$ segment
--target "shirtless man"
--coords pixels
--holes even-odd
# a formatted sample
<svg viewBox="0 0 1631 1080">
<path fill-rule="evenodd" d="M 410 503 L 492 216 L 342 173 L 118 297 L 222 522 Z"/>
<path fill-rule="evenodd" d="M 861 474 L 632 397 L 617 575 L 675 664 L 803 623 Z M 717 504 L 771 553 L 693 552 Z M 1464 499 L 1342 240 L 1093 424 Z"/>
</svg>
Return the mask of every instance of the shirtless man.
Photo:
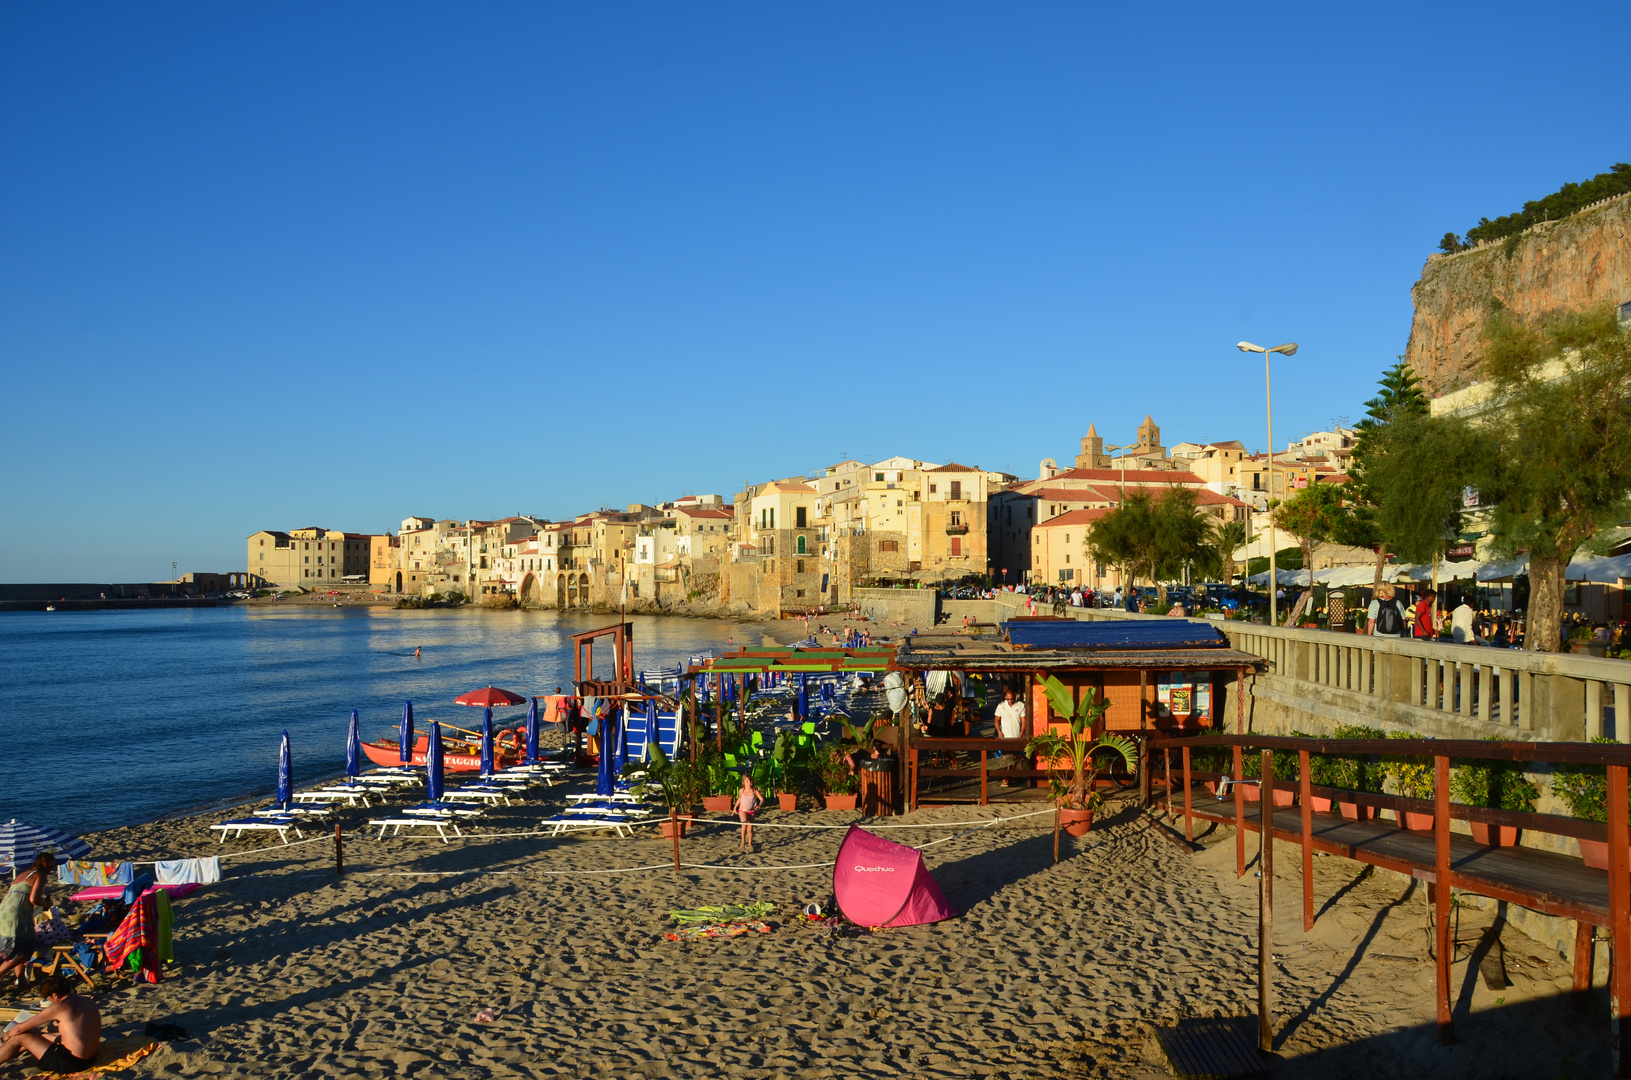
<svg viewBox="0 0 1631 1080">
<path fill-rule="evenodd" d="M 101 1017 L 98 1008 L 90 998 L 71 993 L 64 981 L 55 976 L 45 976 L 37 982 L 37 991 L 52 1003 L 6 1035 L 0 1043 L 0 1064 L 10 1061 L 26 1049 L 38 1060 L 40 1068 L 48 1072 L 66 1073 L 80 1071 L 90 1067 L 100 1048 Z M 58 1031 L 56 1040 L 48 1038 L 37 1030 L 55 1020 Z"/>
</svg>

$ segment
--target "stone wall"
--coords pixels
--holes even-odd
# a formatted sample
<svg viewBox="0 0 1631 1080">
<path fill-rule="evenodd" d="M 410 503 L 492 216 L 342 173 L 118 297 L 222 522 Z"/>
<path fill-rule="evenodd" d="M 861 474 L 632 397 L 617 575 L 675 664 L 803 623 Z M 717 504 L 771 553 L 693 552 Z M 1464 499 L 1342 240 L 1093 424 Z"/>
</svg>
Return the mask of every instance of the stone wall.
<svg viewBox="0 0 1631 1080">
<path fill-rule="evenodd" d="M 888 589 L 863 588 L 854 590 L 854 598 L 865 615 L 880 622 L 900 624 L 900 628 L 908 631 L 912 629 L 929 630 L 935 626 L 939 600 L 937 591 L 932 589 Z"/>
</svg>

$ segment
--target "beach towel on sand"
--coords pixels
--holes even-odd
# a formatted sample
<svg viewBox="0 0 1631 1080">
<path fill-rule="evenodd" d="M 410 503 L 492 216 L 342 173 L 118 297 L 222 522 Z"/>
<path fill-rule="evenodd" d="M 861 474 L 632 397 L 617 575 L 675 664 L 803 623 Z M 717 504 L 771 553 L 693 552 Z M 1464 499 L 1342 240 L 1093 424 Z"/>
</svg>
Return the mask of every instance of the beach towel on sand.
<svg viewBox="0 0 1631 1080">
<path fill-rule="evenodd" d="M 66 1074 L 54 1074 L 38 1073 L 34 1075 L 58 1077 L 64 1080 L 80 1080 L 115 1072 L 132 1067 L 139 1060 L 155 1051 L 157 1044 L 154 1040 L 141 1036 L 127 1036 L 113 1039 L 104 1039 L 100 1048 L 90 1067 L 84 1070 Z"/>
<path fill-rule="evenodd" d="M 712 924 L 692 925 L 683 927 L 677 931 L 665 933 L 664 938 L 669 941 L 696 940 L 724 937 L 735 937 L 751 933 L 771 933 L 772 927 L 759 919 Z"/>
<path fill-rule="evenodd" d="M 219 882 L 221 878 L 221 869 L 219 857 L 160 860 L 155 864 L 155 881 L 160 884 L 183 884 L 188 883 L 205 884 Z"/>
</svg>

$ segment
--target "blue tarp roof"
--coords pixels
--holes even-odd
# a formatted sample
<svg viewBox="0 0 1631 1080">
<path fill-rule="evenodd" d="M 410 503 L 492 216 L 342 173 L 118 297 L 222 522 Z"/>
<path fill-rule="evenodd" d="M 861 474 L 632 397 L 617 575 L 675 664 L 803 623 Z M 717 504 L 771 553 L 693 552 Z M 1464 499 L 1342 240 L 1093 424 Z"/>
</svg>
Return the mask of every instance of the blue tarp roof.
<svg viewBox="0 0 1631 1080">
<path fill-rule="evenodd" d="M 1122 620 L 1088 622 L 1071 620 L 1051 621 L 1010 621 L 1002 624 L 1002 632 L 1016 648 L 1054 649 L 1142 649 L 1216 647 L 1227 646 L 1227 640 L 1218 628 L 1209 624 L 1182 619 Z"/>
</svg>

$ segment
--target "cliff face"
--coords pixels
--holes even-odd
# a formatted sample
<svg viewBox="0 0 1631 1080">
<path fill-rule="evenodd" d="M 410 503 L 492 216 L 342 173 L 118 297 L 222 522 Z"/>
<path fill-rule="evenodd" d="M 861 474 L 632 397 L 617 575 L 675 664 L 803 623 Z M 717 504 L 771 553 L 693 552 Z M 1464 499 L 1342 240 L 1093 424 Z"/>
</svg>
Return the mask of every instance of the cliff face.
<svg viewBox="0 0 1631 1080">
<path fill-rule="evenodd" d="M 1481 326 L 1494 296 L 1519 315 L 1530 316 L 1554 309 L 1576 309 L 1608 301 L 1620 304 L 1631 300 L 1631 195 L 1623 195 L 1558 221 L 1539 224 L 1512 238 L 1455 255 L 1430 256 L 1419 281 L 1413 286 L 1414 318 L 1405 357 L 1431 395 L 1454 390 L 1476 380 L 1483 353 Z"/>
</svg>

